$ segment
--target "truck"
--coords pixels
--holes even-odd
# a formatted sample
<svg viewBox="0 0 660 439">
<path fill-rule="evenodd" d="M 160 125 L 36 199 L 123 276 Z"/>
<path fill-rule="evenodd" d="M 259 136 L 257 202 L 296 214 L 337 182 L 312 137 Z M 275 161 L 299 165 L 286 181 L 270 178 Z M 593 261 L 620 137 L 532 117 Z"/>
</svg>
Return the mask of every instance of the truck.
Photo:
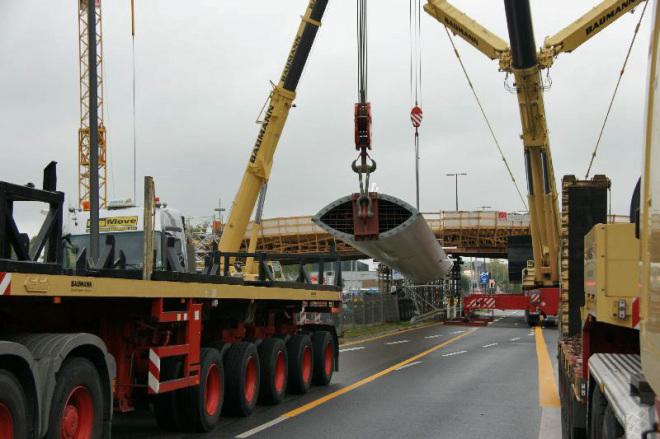
<svg viewBox="0 0 660 439">
<path fill-rule="evenodd" d="M 287 393 L 306 393 L 312 385 L 328 385 L 338 367 L 338 337 L 332 325 L 298 323 L 299 312 L 336 312 L 341 302 L 340 275 L 335 275 L 335 285 L 312 284 L 304 267 L 309 263 L 337 262 L 337 255 L 275 255 L 239 253 L 226 246 L 211 254 L 203 271 L 196 271 L 185 245 L 185 224 L 179 212 L 157 202 L 153 180 L 146 177 L 143 208 L 124 203 L 99 211 L 98 222 L 86 209 L 72 211 L 65 221 L 64 194 L 57 190 L 56 163 L 46 166 L 41 189 L 0 181 L 0 438 L 110 438 L 113 414 L 152 409 L 157 423 L 162 429 L 195 432 L 212 431 L 224 412 L 247 417 L 258 404 L 278 404 Z M 279 138 L 299 80 L 328 1 L 309 0 L 280 81 L 272 94 L 267 119 L 262 125 L 246 173 L 259 174 L 254 199 L 272 166 L 272 153 Z M 38 232 L 30 240 L 14 212 L 15 202 L 44 204 L 46 215 Z M 246 201 L 240 191 L 233 208 L 244 216 L 230 219 L 228 239 L 233 228 L 244 230 L 255 202 Z M 296 281 L 283 281 L 268 268 L 272 259 L 299 264 Z M 237 258 L 253 257 L 258 273 L 250 278 L 232 276 L 229 269 Z M 98 259 L 90 258 L 91 229 L 98 229 L 101 245 Z"/>
<path fill-rule="evenodd" d="M 570 175 L 563 178 L 562 251 L 563 280 L 562 313 L 558 353 L 558 372 L 561 407 L 562 434 L 563 438 L 655 438 L 660 431 L 660 319 L 657 282 L 658 240 L 658 155 L 660 151 L 657 102 L 658 58 L 660 54 L 660 10 L 655 3 L 652 22 L 645 115 L 643 161 L 640 178 L 631 196 L 629 223 L 607 223 L 607 192 L 610 182 L 604 177 L 581 181 Z"/>
</svg>

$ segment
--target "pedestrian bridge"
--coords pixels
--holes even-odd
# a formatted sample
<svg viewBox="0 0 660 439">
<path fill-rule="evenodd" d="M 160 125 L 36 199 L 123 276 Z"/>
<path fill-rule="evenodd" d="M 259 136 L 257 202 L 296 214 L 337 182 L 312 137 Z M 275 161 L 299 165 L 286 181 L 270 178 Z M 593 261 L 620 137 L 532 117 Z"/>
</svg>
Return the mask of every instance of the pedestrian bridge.
<svg viewBox="0 0 660 439">
<path fill-rule="evenodd" d="M 530 222 L 528 214 L 513 213 L 493 211 L 441 211 L 422 214 L 448 255 L 457 256 L 474 256 L 494 258 L 506 258 L 507 237 L 530 234 Z M 348 245 L 338 240 L 318 227 L 311 221 L 312 215 L 281 218 L 263 219 L 257 248 L 257 252 L 282 253 L 329 253 L 333 242 L 337 253 L 346 258 L 360 258 L 364 256 Z M 242 248 L 246 249 L 251 236 L 252 223 L 249 224 Z"/>
</svg>

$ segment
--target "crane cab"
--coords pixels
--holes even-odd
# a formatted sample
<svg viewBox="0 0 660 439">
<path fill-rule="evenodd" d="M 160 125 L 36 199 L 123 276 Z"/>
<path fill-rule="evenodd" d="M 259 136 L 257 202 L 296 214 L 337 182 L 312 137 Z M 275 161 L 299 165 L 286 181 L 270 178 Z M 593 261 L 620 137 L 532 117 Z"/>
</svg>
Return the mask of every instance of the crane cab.
<svg viewBox="0 0 660 439">
<path fill-rule="evenodd" d="M 115 253 L 123 252 L 125 256 L 127 269 L 141 270 L 143 266 L 144 220 L 144 209 L 129 201 L 109 202 L 108 209 L 99 209 L 99 230 L 101 246 L 105 241 L 105 236 L 113 235 L 115 239 Z M 170 238 L 174 240 L 174 252 L 183 270 L 187 272 L 192 270 L 196 267 L 189 267 L 185 235 L 185 226 L 183 218 L 178 210 L 158 204 L 155 210 L 154 245 L 154 270 L 164 270 L 168 266 L 166 249 Z M 69 217 L 65 221 L 63 233 L 64 244 L 64 266 L 73 268 L 77 257 L 84 248 L 89 248 L 90 234 L 90 212 L 86 210 L 76 210 L 69 212 Z"/>
</svg>

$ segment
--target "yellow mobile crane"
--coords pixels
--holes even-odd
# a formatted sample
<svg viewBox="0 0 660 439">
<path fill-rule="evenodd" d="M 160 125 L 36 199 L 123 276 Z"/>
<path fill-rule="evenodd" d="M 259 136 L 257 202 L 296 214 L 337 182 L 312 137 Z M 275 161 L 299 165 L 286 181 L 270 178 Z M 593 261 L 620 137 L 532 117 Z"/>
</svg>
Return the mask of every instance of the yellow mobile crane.
<svg viewBox="0 0 660 439">
<path fill-rule="evenodd" d="M 218 246 L 219 251 L 225 253 L 238 252 L 245 235 L 250 218 L 260 193 L 268 181 L 273 163 L 273 157 L 290 110 L 296 95 L 296 89 L 301 76 L 323 16 L 328 0 L 310 0 L 305 13 L 301 18 L 301 22 L 279 82 L 273 89 L 270 95 L 258 135 L 249 159 L 247 167 L 232 205 L 230 213 Z M 257 240 L 258 226 L 255 221 L 255 227 L 252 231 L 252 241 Z"/>
<path fill-rule="evenodd" d="M 531 222 L 533 261 L 529 261 L 523 277 L 523 285 L 529 292 L 530 306 L 526 314 L 531 325 L 544 317 L 557 315 L 560 295 L 560 219 L 557 193 L 548 134 L 543 97 L 542 70 L 550 67 L 560 53 L 573 51 L 644 0 L 605 0 L 557 34 L 546 39 L 540 51 L 536 52 L 529 2 L 525 0 L 505 0 L 505 5 L 510 45 L 444 0 L 429 0 L 423 9 L 452 32 L 462 38 L 491 59 L 499 61 L 499 70 L 513 74 L 521 121 L 528 189 L 528 199 Z"/>
</svg>

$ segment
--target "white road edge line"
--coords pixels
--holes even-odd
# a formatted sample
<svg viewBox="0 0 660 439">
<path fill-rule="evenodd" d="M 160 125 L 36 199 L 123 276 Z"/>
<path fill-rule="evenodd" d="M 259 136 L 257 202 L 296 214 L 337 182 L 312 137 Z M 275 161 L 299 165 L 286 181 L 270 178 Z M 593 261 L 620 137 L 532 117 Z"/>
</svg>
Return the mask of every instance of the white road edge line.
<svg viewBox="0 0 660 439">
<path fill-rule="evenodd" d="M 402 366 L 396 369 L 398 371 L 414 365 L 420 364 L 423 362 L 419 361 L 415 361 Z"/>
<path fill-rule="evenodd" d="M 410 340 L 402 340 L 398 341 L 390 342 L 385 343 L 385 345 L 392 345 L 404 343 L 410 342 Z"/>
<path fill-rule="evenodd" d="M 363 345 L 362 347 L 358 347 L 348 348 L 340 349 L 339 352 L 341 353 L 345 352 L 358 350 L 365 349 L 365 348 Z"/>
<path fill-rule="evenodd" d="M 260 432 L 281 422 L 289 418 L 281 416 L 259 426 L 245 432 L 235 437 L 238 439 L 241 439 L 249 437 Z"/>
<path fill-rule="evenodd" d="M 481 346 L 484 348 L 490 347 L 493 346 L 498 345 L 498 343 L 492 343 L 487 345 Z"/>
</svg>

